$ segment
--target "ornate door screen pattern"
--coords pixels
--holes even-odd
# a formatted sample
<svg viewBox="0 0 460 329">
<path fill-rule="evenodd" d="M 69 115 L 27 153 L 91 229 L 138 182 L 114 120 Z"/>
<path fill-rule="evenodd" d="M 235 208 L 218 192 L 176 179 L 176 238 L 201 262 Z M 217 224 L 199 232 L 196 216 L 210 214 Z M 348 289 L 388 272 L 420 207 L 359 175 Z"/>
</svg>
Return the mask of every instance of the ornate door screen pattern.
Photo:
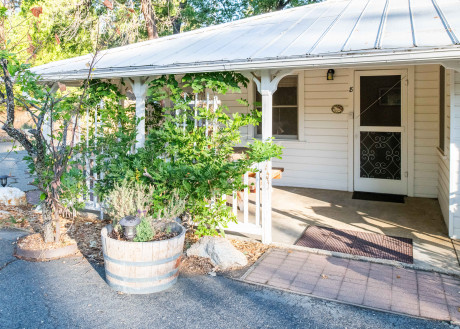
<svg viewBox="0 0 460 329">
<path fill-rule="evenodd" d="M 361 178 L 370 178 L 392 180 L 401 180 L 401 134 L 400 130 L 401 124 L 401 75 L 388 75 L 386 76 L 361 76 L 360 113 L 360 175 Z"/>
<path fill-rule="evenodd" d="M 401 180 L 401 132 L 360 132 L 360 142 L 361 146 L 360 159 L 360 177 L 365 178 L 373 178 L 382 179 Z"/>
</svg>

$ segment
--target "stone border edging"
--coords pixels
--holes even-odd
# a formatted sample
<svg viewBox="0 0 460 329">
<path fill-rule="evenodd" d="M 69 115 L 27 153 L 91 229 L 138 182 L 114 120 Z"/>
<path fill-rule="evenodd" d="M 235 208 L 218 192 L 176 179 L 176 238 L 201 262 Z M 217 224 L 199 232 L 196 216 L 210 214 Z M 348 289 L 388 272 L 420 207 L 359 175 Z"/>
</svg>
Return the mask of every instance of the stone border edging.
<svg viewBox="0 0 460 329">
<path fill-rule="evenodd" d="M 78 250 L 77 244 L 71 244 L 57 249 L 41 250 L 33 250 L 23 249 L 16 245 L 14 256 L 19 259 L 29 261 L 46 261 L 58 259 L 74 255 Z"/>
</svg>

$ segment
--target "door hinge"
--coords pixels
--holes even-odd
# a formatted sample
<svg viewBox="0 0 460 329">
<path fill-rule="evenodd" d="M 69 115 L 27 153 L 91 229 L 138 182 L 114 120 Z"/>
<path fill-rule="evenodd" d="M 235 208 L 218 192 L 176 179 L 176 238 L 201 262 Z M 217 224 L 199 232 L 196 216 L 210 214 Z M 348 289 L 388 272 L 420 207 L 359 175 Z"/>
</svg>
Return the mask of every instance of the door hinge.
<svg viewBox="0 0 460 329">
<path fill-rule="evenodd" d="M 408 175 L 408 172 L 406 172 L 408 171 L 404 172 L 404 177 L 406 177 L 407 179 Z"/>
</svg>

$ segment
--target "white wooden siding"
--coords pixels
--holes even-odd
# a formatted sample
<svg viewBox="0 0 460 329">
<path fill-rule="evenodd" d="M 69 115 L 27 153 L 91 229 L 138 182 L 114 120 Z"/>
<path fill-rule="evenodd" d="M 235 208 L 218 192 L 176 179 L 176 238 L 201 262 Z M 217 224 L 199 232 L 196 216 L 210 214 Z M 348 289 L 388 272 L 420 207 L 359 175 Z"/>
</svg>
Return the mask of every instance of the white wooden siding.
<svg viewBox="0 0 460 329">
<path fill-rule="evenodd" d="M 285 169 L 282 180 L 273 180 L 274 185 L 320 188 L 324 189 L 347 190 L 348 186 L 347 178 L 348 172 L 348 113 L 352 111 L 352 94 L 348 90 L 353 84 L 353 69 L 335 69 L 334 81 L 326 81 L 327 70 L 310 70 L 304 71 L 304 102 L 303 106 L 304 120 L 304 142 L 279 142 L 285 147 L 283 156 L 283 160 L 273 160 L 273 166 L 279 166 Z M 330 107 L 335 104 L 342 104 L 345 109 L 343 114 L 333 114 Z"/>
<path fill-rule="evenodd" d="M 438 165 L 438 199 L 443 217 L 446 224 L 448 227 L 449 217 L 449 170 L 450 136 L 450 70 L 446 70 L 445 83 L 445 118 L 444 123 L 445 132 L 444 134 L 445 138 L 444 153 L 440 150 L 438 153 L 439 158 Z"/>
<path fill-rule="evenodd" d="M 273 160 L 273 166 L 285 168 L 282 179 L 273 181 L 274 185 L 343 190 L 353 190 L 353 182 L 349 180 L 349 172 L 353 172 L 352 150 L 348 149 L 353 147 L 349 140 L 353 133 L 353 127 L 348 124 L 353 111 L 353 92 L 349 92 L 353 84 L 354 69 L 335 69 L 334 81 L 326 81 L 327 70 L 305 70 L 304 74 L 303 135 L 303 141 L 279 141 L 285 148 L 282 160 Z M 414 154 L 407 155 L 414 158 L 414 170 L 408 174 L 413 176 L 413 186 L 414 196 L 438 198 L 439 164 L 439 156 L 437 150 L 439 134 L 438 130 L 439 102 L 439 65 L 415 66 L 414 75 L 414 81 L 408 81 L 414 84 Z M 249 92 L 245 89 L 242 94 L 228 94 L 220 99 L 234 112 L 247 110 L 236 103 L 235 98 L 248 98 L 251 102 L 253 91 L 249 88 Z M 333 114 L 330 107 L 335 104 L 340 104 L 344 106 L 344 112 L 340 114 Z M 251 126 L 245 134 L 251 139 Z"/>
<path fill-rule="evenodd" d="M 242 99 L 250 101 L 248 93 L 248 88 L 243 87 L 239 93 L 230 92 L 224 95 L 218 95 L 219 99 L 222 103 L 224 105 L 228 107 L 230 113 L 248 113 L 248 107 L 240 104 L 237 100 Z M 255 128 L 251 127 L 247 127 L 247 126 L 240 129 L 242 139 L 246 141 L 252 139 L 252 131 L 249 130 Z"/>
<path fill-rule="evenodd" d="M 439 65 L 415 66 L 414 115 L 414 127 L 415 133 L 414 146 L 414 196 L 423 197 L 431 197 L 436 198 L 438 195 L 438 164 L 439 158 L 437 150 L 439 135 Z"/>
</svg>

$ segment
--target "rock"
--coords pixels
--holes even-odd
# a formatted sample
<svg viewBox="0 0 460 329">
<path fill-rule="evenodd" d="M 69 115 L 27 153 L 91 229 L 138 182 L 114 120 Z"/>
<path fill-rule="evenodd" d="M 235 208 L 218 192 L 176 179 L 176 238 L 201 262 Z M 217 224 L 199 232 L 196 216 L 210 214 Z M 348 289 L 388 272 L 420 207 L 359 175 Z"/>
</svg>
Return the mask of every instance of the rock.
<svg viewBox="0 0 460 329">
<path fill-rule="evenodd" d="M 42 207 L 40 203 L 39 205 L 37 205 L 35 209 L 32 211 L 37 214 L 42 214 Z"/>
<path fill-rule="evenodd" d="M 10 212 L 6 211 L 0 210 L 0 219 L 7 219 L 11 217 L 13 215 Z"/>
<path fill-rule="evenodd" d="M 11 206 L 26 205 L 27 203 L 26 196 L 25 192 L 22 191 L 17 188 L 13 187 L 0 187 L 0 204 Z"/>
<path fill-rule="evenodd" d="M 198 242 L 192 245 L 187 251 L 187 256 L 195 256 L 209 258 L 213 265 L 225 270 L 234 267 L 241 267 L 247 265 L 248 262 L 246 257 L 243 253 L 239 251 L 227 240 L 225 238 L 205 236 L 201 238 Z"/>
</svg>

